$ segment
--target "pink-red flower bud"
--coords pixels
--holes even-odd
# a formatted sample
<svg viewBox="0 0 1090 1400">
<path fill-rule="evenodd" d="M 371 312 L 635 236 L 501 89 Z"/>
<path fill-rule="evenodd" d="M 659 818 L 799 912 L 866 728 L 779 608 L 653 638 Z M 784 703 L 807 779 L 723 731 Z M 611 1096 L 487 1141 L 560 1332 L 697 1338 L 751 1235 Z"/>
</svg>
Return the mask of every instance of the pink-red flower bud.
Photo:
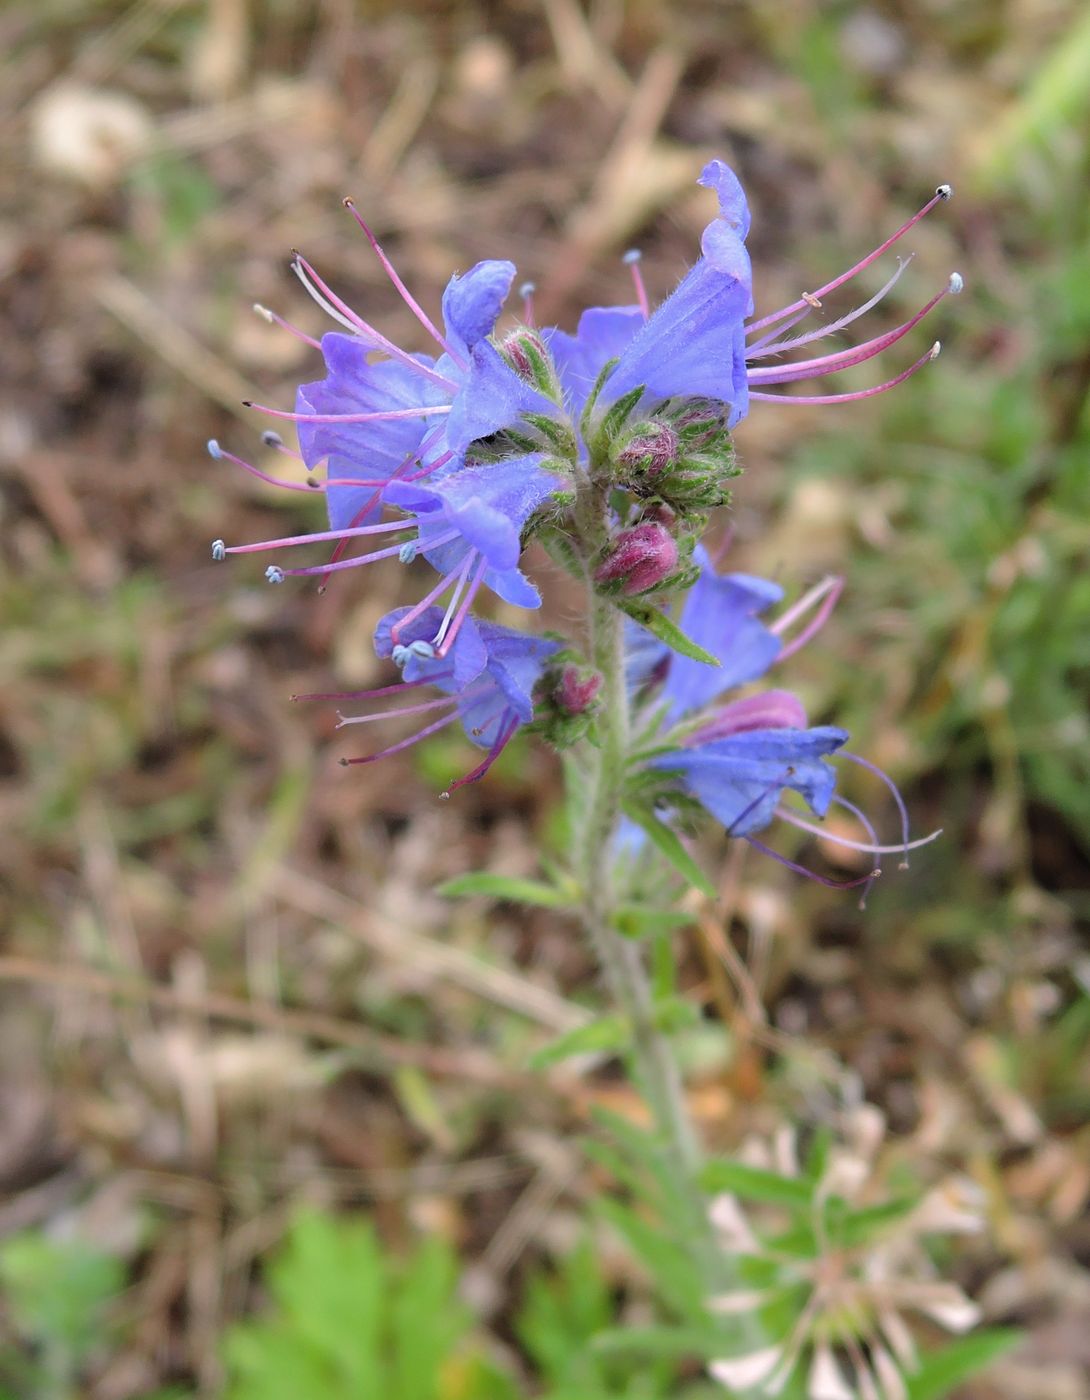
<svg viewBox="0 0 1090 1400">
<path fill-rule="evenodd" d="M 652 481 L 666 470 L 677 458 L 679 446 L 678 435 L 669 424 L 652 420 L 640 426 L 616 456 L 617 466 L 624 472 L 639 472 L 644 474 Z"/>
<path fill-rule="evenodd" d="M 662 523 L 648 521 L 622 531 L 615 539 L 594 574 L 595 582 L 627 597 L 637 596 L 660 585 L 678 570 L 678 547 L 676 541 Z"/>
<path fill-rule="evenodd" d="M 593 704 L 601 687 L 602 679 L 600 674 L 575 665 L 566 665 L 561 673 L 554 692 L 554 698 L 558 708 L 566 715 L 574 717 L 586 713 Z"/>
</svg>

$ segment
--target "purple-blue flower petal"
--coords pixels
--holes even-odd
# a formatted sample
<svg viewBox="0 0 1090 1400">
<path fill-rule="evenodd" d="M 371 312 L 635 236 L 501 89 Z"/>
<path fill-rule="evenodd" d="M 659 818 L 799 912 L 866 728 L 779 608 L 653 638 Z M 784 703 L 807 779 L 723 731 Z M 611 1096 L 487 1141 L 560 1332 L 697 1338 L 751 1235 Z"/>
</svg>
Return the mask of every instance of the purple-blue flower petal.
<svg viewBox="0 0 1090 1400">
<path fill-rule="evenodd" d="M 621 356 L 644 322 L 643 313 L 638 306 L 591 307 L 582 313 L 575 336 L 555 328 L 543 329 L 542 336 L 553 358 L 573 417 L 577 419 L 605 364 Z"/>
<path fill-rule="evenodd" d="M 489 340 L 481 340 L 469 350 L 469 364 L 446 421 L 446 444 L 455 452 L 463 452 L 470 444 L 516 424 L 524 414 L 533 412 L 556 417 L 559 411 L 557 404 L 536 390 L 516 373 Z"/>
<path fill-rule="evenodd" d="M 515 264 L 505 260 L 486 260 L 478 263 L 463 275 L 452 277 L 443 295 L 442 306 L 445 327 L 449 338 L 457 349 L 471 349 L 492 332 L 516 273 Z"/>
<path fill-rule="evenodd" d="M 339 529 L 376 520 L 381 511 L 377 500 L 363 519 L 357 515 L 375 497 L 375 488 L 352 485 L 354 479 L 383 479 L 396 470 L 418 447 L 430 424 L 426 417 L 361 423 L 316 423 L 301 421 L 298 425 L 300 451 L 307 466 L 313 469 L 326 459 L 327 505 L 331 529 Z M 331 331 L 321 341 L 328 372 L 324 379 L 301 385 L 297 394 L 296 411 L 305 414 L 360 414 L 436 405 L 445 401 L 442 388 L 404 364 L 391 359 L 369 364 L 366 343 L 354 336 Z M 430 357 L 418 356 L 420 364 L 431 366 Z"/>
<path fill-rule="evenodd" d="M 835 789 L 836 771 L 823 759 L 847 742 L 848 732 L 830 725 L 803 730 L 780 729 L 742 733 L 654 758 L 650 766 L 677 774 L 685 788 L 704 808 L 719 820 L 731 835 L 747 835 L 770 824 L 784 788 L 798 792 L 818 816 L 825 816 Z"/>
</svg>

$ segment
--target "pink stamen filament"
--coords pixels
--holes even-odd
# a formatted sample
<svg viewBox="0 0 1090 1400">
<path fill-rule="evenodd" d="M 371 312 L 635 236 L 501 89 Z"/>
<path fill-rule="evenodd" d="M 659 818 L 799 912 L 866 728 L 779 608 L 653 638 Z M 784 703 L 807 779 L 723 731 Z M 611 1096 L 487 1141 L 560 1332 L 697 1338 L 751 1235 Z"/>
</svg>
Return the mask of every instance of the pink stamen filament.
<svg viewBox="0 0 1090 1400">
<path fill-rule="evenodd" d="M 363 232 L 384 270 L 408 307 L 423 327 L 443 349 L 460 369 L 466 369 L 466 363 L 453 349 L 406 287 L 368 225 L 359 213 L 351 198 L 345 198 L 344 204 Z"/>
<path fill-rule="evenodd" d="M 747 835 L 743 838 L 756 849 L 798 874 L 828 888 L 845 890 L 868 884 L 880 875 L 880 869 L 876 868 L 861 877 L 849 880 L 837 880 L 820 874 L 782 855 L 751 835 Z"/>
<path fill-rule="evenodd" d="M 870 265 L 917 224 L 939 203 L 949 198 L 952 192 L 948 186 L 940 186 L 928 202 L 886 240 L 855 265 L 814 292 L 807 294 L 791 304 L 752 323 L 747 329 L 747 335 L 760 330 L 798 311 L 813 307 L 814 303 L 846 283 Z"/>
<path fill-rule="evenodd" d="M 789 781 L 793 771 L 789 769 L 779 778 L 770 784 L 751 801 L 726 829 L 727 837 L 733 837 L 738 829 L 745 821 L 764 801 L 770 793 L 774 792 L 778 789 L 782 790 Z"/>
<path fill-rule="evenodd" d="M 844 351 L 780 366 L 771 366 L 748 371 L 747 378 L 750 384 L 764 383 L 769 384 L 790 382 L 837 372 L 863 362 L 883 352 L 915 327 L 951 290 L 949 285 L 928 301 L 912 318 L 886 333 Z"/>
<path fill-rule="evenodd" d="M 431 447 L 441 434 L 441 427 L 425 435 L 419 447 L 407 455 L 390 476 L 390 480 L 400 479 L 409 466 Z M 382 495 L 380 487 L 356 513 L 352 519 L 352 526 L 357 525 L 377 503 Z M 349 542 L 345 540 L 340 542 L 332 551 L 330 563 L 337 563 L 343 556 L 348 547 Z M 319 585 L 319 592 L 323 594 L 327 586 L 327 580 L 322 580 Z"/>
<path fill-rule="evenodd" d="M 752 400 L 773 402 L 803 406 L 815 406 L 849 402 L 869 398 L 888 391 L 904 382 L 931 361 L 937 358 L 941 348 L 940 342 L 935 342 L 928 352 L 908 368 L 892 379 L 871 388 L 853 392 L 827 395 L 798 395 L 765 393 L 751 390 L 749 396 Z"/>
<path fill-rule="evenodd" d="M 891 793 L 900 815 L 902 828 L 902 843 L 900 848 L 905 854 L 900 869 L 909 869 L 908 852 L 914 846 L 909 842 L 910 825 L 908 812 L 899 788 L 889 775 L 869 761 L 856 754 L 841 750 L 838 756 L 844 758 L 869 772 L 883 783 Z"/>
<path fill-rule="evenodd" d="M 240 467 L 255 478 L 282 489 L 298 491 L 309 493 L 315 490 L 324 490 L 325 488 L 321 483 L 291 482 L 276 478 L 221 447 L 217 441 L 213 439 L 208 444 L 210 454 L 214 460 L 226 460 Z"/>
<path fill-rule="evenodd" d="M 351 701 L 375 699 L 389 695 L 402 693 L 405 689 L 429 685 L 450 678 L 452 672 L 440 672 L 412 681 L 403 680 L 386 686 L 362 691 L 294 694 L 290 698 L 292 702 L 335 701 Z"/>
<path fill-rule="evenodd" d="M 416 733 L 388 747 L 373 754 L 349 759 L 344 758 L 340 760 L 342 766 L 351 766 L 368 764 L 401 751 L 420 742 L 432 734 L 454 722 L 459 718 L 459 712 L 456 708 L 452 713 L 426 726 Z"/>
<path fill-rule="evenodd" d="M 637 302 L 645 321 L 650 318 L 650 304 L 640 265 L 643 256 L 638 249 L 632 249 L 624 255 L 624 261 L 629 268 L 630 273 L 634 286 Z"/>
<path fill-rule="evenodd" d="M 843 589 L 844 581 L 841 576 L 828 576 L 810 590 L 772 624 L 769 630 L 776 635 L 782 635 L 785 630 L 814 606 L 820 604 L 815 615 L 798 635 L 785 644 L 775 660 L 781 662 L 803 648 L 824 626 L 832 612 Z"/>
<path fill-rule="evenodd" d="M 438 657 L 446 657 L 455 641 L 468 614 L 475 597 L 483 582 L 484 576 L 489 566 L 486 558 L 481 557 L 476 574 L 467 590 L 465 598 L 452 620 L 448 622 L 449 610 L 436 638 Z"/>
<path fill-rule="evenodd" d="M 519 717 L 514 716 L 505 729 L 501 728 L 499 735 L 483 761 L 468 773 L 454 780 L 449 784 L 444 796 L 448 796 L 453 790 L 477 781 L 486 774 L 499 757 L 519 726 Z M 503 715 L 510 714 L 506 710 Z"/>
<path fill-rule="evenodd" d="M 271 549 L 360 537 L 415 528 L 418 523 L 413 518 L 397 521 L 389 521 L 366 526 L 287 537 L 226 548 L 225 554 L 240 554 L 265 551 Z"/>
<path fill-rule="evenodd" d="M 291 323 L 277 313 L 259 303 L 253 303 L 253 311 L 268 323 L 276 325 L 309 346 L 317 350 L 321 349 L 320 342 Z"/>
<path fill-rule="evenodd" d="M 786 324 L 748 347 L 746 355 L 747 362 L 785 352 L 826 337 L 843 329 L 870 310 L 884 298 L 900 278 L 912 256 L 898 260 L 898 269 L 879 291 L 867 301 L 833 322 L 787 340 L 775 339 L 790 327 Z M 790 325 L 796 324 L 809 314 L 809 308 L 791 321 Z"/>
<path fill-rule="evenodd" d="M 338 714 L 338 729 L 350 725 L 371 723 L 401 716 L 422 713 L 458 704 L 460 696 L 445 695 L 438 698 L 413 705 L 398 707 L 392 710 L 351 717 Z"/>
<path fill-rule="evenodd" d="M 396 345 L 365 321 L 328 287 L 308 261 L 296 251 L 291 267 L 310 296 L 337 322 L 369 342 L 371 348 L 379 349 L 445 388 L 452 389 L 457 387 L 453 382 Z"/>
<path fill-rule="evenodd" d="M 300 413 L 278 409 L 246 400 L 243 405 L 272 417 L 294 422 L 315 423 L 361 423 L 406 420 L 449 414 L 452 407 L 448 404 L 354 414 L 328 414 Z"/>
<path fill-rule="evenodd" d="M 456 578 L 463 579 L 472 561 L 472 554 L 467 554 L 466 558 L 456 569 L 441 577 L 434 587 L 397 622 L 391 627 L 391 639 L 394 645 L 399 644 L 402 632 L 442 595 Z"/>
<path fill-rule="evenodd" d="M 533 298 L 536 290 L 535 284 L 531 282 L 524 282 L 519 290 L 523 303 L 523 318 L 525 325 L 531 328 L 535 328 L 534 302 Z"/>
<path fill-rule="evenodd" d="M 905 849 L 914 850 L 932 843 L 944 833 L 942 828 L 936 829 L 927 836 L 915 839 L 907 843 L 881 844 L 876 842 L 863 842 L 844 837 L 815 823 L 808 822 L 789 809 L 782 807 L 777 809 L 776 816 L 801 830 L 848 849 L 874 855 L 902 853 Z M 863 824 L 869 827 L 870 823 L 862 815 L 857 807 L 838 797 L 837 802 L 851 810 Z"/>
<path fill-rule="evenodd" d="M 866 832 L 870 840 L 874 845 L 878 844 L 877 833 L 873 825 L 863 811 L 852 803 L 835 793 L 831 801 L 850 812 L 859 822 Z M 864 885 L 858 903 L 859 910 L 865 910 L 873 881 Z M 875 879 L 880 875 L 879 862 L 876 855 L 872 862 L 871 876 Z"/>
<path fill-rule="evenodd" d="M 396 545 L 370 554 L 306 568 L 286 568 L 279 570 L 283 575 L 300 577 L 320 575 L 357 567 L 382 559 L 399 555 L 404 545 Z M 438 547 L 458 537 L 456 531 L 440 536 L 427 544 L 429 548 Z"/>
</svg>

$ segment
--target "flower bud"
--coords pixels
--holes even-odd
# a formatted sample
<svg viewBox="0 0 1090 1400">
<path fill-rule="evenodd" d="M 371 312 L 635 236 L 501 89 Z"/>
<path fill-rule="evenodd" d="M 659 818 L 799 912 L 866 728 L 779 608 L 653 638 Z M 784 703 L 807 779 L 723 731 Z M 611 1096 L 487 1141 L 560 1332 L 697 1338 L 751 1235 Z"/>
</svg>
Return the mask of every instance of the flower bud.
<svg viewBox="0 0 1090 1400">
<path fill-rule="evenodd" d="M 502 353 L 516 373 L 544 395 L 558 403 L 563 400 L 558 376 L 548 350 L 539 333 L 531 327 L 521 326 L 507 334 L 502 343 Z"/>
<path fill-rule="evenodd" d="M 647 479 L 652 485 L 676 459 L 679 445 L 678 435 L 670 425 L 662 421 L 651 420 L 637 425 L 614 457 L 616 465 L 625 475 L 638 474 Z"/>
<path fill-rule="evenodd" d="M 645 593 L 657 587 L 676 573 L 679 560 L 678 544 L 663 524 L 653 521 L 648 521 L 623 531 L 614 539 L 594 573 L 594 579 L 604 592 L 630 597 Z"/>
<path fill-rule="evenodd" d="M 568 653 L 554 659 L 554 663 L 542 677 L 534 691 L 534 730 L 559 750 L 565 750 L 584 738 L 594 725 L 599 709 L 598 696 L 602 683 L 601 674 Z"/>
<path fill-rule="evenodd" d="M 602 678 L 600 674 L 587 668 L 570 664 L 565 666 L 558 679 L 553 692 L 553 696 L 558 709 L 566 715 L 572 717 L 585 714 L 594 703 L 601 686 Z"/>
</svg>

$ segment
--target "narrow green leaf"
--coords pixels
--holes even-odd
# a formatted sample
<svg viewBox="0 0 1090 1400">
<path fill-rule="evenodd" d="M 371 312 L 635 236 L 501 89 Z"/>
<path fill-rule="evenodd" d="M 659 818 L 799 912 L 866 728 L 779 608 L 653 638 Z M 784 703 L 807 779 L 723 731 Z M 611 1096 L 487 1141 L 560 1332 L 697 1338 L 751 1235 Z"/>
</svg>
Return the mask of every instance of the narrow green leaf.
<svg viewBox="0 0 1090 1400">
<path fill-rule="evenodd" d="M 633 902 L 619 905 L 614 915 L 614 927 L 625 936 L 638 938 L 650 933 L 664 933 L 690 925 L 695 921 L 695 915 L 684 911 L 646 908 Z"/>
<path fill-rule="evenodd" d="M 619 600 L 618 604 L 633 620 L 650 631 L 671 649 L 687 657 L 718 668 L 721 664 L 716 657 L 689 638 L 669 616 L 652 605 L 637 599 Z"/>
<path fill-rule="evenodd" d="M 701 1183 L 708 1192 L 731 1192 L 744 1199 L 785 1207 L 792 1210 L 808 1211 L 811 1207 L 814 1184 L 808 1180 L 790 1178 L 762 1169 L 726 1160 L 708 1163 L 701 1173 Z"/>
<path fill-rule="evenodd" d="M 599 1018 L 564 1034 L 533 1054 L 529 1062 L 530 1069 L 539 1070 L 576 1055 L 587 1053 L 618 1053 L 627 1048 L 631 1041 L 631 1026 L 627 1018 L 620 1015 L 612 1015 Z"/>
<path fill-rule="evenodd" d="M 954 1342 L 925 1358 L 916 1372 L 907 1377 L 909 1400 L 942 1400 L 950 1394 L 951 1389 L 979 1371 L 1017 1344 L 1022 1338 L 1022 1333 L 1016 1329 L 996 1328 L 978 1332 Z"/>
<path fill-rule="evenodd" d="M 710 1329 L 661 1326 L 645 1326 L 603 1331 L 594 1338 L 591 1344 L 595 1352 L 604 1355 L 626 1355 L 634 1353 L 645 1356 L 657 1356 L 674 1358 L 691 1357 L 707 1358 L 717 1354 L 717 1348 L 722 1349 L 722 1338 Z"/>
<path fill-rule="evenodd" d="M 445 882 L 437 888 L 437 894 L 449 898 L 472 895 L 482 895 L 511 902 L 553 908 L 568 907 L 572 901 L 572 894 L 535 880 L 481 871 L 466 873 Z"/>
<path fill-rule="evenodd" d="M 716 894 L 715 887 L 686 850 L 680 839 L 674 831 L 659 820 L 651 810 L 635 803 L 624 803 L 624 813 L 640 827 L 662 854 L 686 880 L 709 898 L 714 898 Z"/>
</svg>

